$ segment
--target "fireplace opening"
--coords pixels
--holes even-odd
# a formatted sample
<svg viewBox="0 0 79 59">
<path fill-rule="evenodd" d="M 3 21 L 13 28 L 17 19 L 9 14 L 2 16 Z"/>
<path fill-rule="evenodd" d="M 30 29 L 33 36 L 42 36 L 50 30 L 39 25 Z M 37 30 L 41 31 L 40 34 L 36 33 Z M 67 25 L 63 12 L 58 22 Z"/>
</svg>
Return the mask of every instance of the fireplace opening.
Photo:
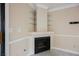
<svg viewBox="0 0 79 59">
<path fill-rule="evenodd" d="M 50 50 L 50 36 L 46 36 L 48 37 L 41 37 L 35 38 L 35 54 L 41 52 L 48 50 Z"/>
</svg>

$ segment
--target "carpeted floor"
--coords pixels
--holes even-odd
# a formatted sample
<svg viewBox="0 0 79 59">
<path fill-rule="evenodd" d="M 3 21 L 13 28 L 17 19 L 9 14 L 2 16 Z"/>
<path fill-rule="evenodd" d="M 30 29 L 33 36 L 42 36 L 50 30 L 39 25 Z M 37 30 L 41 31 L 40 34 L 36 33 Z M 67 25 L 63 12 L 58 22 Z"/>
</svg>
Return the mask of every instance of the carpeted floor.
<svg viewBox="0 0 79 59">
<path fill-rule="evenodd" d="M 45 51 L 37 54 L 31 55 L 34 56 L 79 56 L 79 55 L 77 55 L 65 52 L 56 50 L 47 50 L 49 51 Z"/>
</svg>

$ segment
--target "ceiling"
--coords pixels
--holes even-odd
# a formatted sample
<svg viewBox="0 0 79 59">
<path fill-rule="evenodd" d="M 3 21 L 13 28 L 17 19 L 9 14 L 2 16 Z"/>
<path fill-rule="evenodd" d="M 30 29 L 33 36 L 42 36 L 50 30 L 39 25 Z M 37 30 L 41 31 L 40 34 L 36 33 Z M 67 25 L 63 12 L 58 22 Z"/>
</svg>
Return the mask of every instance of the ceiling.
<svg viewBox="0 0 79 59">
<path fill-rule="evenodd" d="M 78 3 L 45 3 L 41 5 L 47 6 L 49 9 L 53 8 L 51 9 L 62 7 L 70 5 L 76 5 Z"/>
<path fill-rule="evenodd" d="M 79 5 L 79 3 L 35 3 L 32 5 L 36 6 L 37 5 L 41 5 L 47 7 L 49 9 L 54 9 L 63 7 L 73 5 Z"/>
</svg>

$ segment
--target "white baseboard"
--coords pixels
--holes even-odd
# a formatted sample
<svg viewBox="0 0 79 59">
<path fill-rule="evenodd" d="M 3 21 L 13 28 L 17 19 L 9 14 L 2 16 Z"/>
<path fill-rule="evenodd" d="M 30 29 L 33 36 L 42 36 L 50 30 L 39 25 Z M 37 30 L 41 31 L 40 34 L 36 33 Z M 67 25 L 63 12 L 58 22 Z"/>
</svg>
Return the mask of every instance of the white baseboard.
<svg viewBox="0 0 79 59">
<path fill-rule="evenodd" d="M 30 56 L 34 54 L 34 50 L 28 50 L 28 54 L 26 51 L 26 56 Z"/>
<path fill-rule="evenodd" d="M 65 52 L 74 54 L 79 55 L 79 52 L 70 50 L 59 48 L 54 47 L 51 49 L 59 50 Z"/>
<path fill-rule="evenodd" d="M 28 56 L 34 55 L 30 53 L 29 53 L 25 55 Z"/>
</svg>

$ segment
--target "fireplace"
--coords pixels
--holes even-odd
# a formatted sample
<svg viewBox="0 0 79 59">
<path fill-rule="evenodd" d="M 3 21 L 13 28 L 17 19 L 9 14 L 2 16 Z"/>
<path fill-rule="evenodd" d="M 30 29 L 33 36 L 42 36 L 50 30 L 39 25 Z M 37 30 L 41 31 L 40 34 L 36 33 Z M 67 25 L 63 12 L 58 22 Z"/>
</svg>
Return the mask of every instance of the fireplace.
<svg viewBox="0 0 79 59">
<path fill-rule="evenodd" d="M 45 36 L 47 37 L 41 37 L 35 38 L 35 54 L 41 52 L 48 50 L 50 50 L 50 36 Z"/>
</svg>

